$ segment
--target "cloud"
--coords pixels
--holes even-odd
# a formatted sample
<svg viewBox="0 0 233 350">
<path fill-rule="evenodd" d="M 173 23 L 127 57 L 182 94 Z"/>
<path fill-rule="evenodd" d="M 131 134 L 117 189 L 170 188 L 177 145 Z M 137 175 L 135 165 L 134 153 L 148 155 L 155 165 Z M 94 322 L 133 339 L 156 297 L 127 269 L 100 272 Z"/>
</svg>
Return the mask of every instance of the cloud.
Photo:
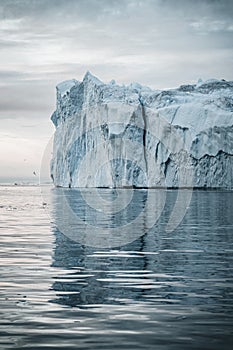
<svg viewBox="0 0 233 350">
<path fill-rule="evenodd" d="M 80 67 L 80 73 L 74 71 L 74 74 L 80 74 L 86 66 L 100 65 L 102 63 L 109 67 L 109 76 L 115 72 L 111 62 L 128 66 L 141 63 L 153 59 L 155 63 L 160 62 L 160 69 L 167 68 L 162 64 L 164 56 L 178 57 L 182 58 L 187 51 L 199 51 L 199 57 L 208 50 L 231 48 L 232 38 L 232 20 L 230 15 L 233 7 L 231 1 L 185 1 L 127 0 L 115 1 L 93 0 L 63 1 L 59 0 L 15 1 L 1 1 L 3 24 L 0 39 L 2 45 L 1 66 L 5 66 L 6 70 L 12 69 L 17 70 L 36 75 L 40 72 L 43 80 L 43 67 L 48 66 L 59 76 L 61 64 L 67 63 L 65 70 L 70 70 L 75 64 Z M 182 80 L 181 71 L 176 74 L 177 82 Z M 12 53 L 17 53 L 17 57 L 11 56 Z M 202 61 L 204 68 L 206 62 Z M 199 35 L 205 33 L 205 36 Z"/>
<path fill-rule="evenodd" d="M 10 112 L 10 114 L 20 118 L 26 114 L 30 115 L 30 119 L 37 117 L 39 113 L 41 115 L 40 119 L 45 118 L 49 119 L 49 115 L 52 111 L 55 105 L 55 92 L 52 86 L 46 82 L 42 83 L 40 80 L 39 82 L 33 81 L 27 82 L 21 82 L 20 84 L 12 83 L 4 86 L 0 86 L 0 103 L 1 119 L 6 116 L 6 112 Z M 51 104 L 54 102 L 54 105 Z"/>
<path fill-rule="evenodd" d="M 200 20 L 195 21 L 190 23 L 190 25 L 193 29 L 202 34 L 214 33 L 221 32 L 233 32 L 233 26 L 231 21 L 221 20 L 212 20 L 204 17 Z"/>
<path fill-rule="evenodd" d="M 31 88 L 37 89 L 38 81 L 44 82 L 49 86 L 54 85 L 61 80 L 75 77 L 80 79 L 86 70 L 90 69 L 102 79 L 109 80 L 113 77 L 121 82 L 141 79 L 142 83 L 160 87 L 172 86 L 191 81 L 199 76 L 223 76 L 227 79 L 232 79 L 232 70 L 229 64 L 229 58 L 232 54 L 233 25 L 232 23 L 233 5 L 232 1 L 196 0 L 179 0 L 175 2 L 170 0 L 123 0 L 119 1 L 113 0 L 9 0 L 0 2 L 0 21 L 1 25 L 0 38 L 1 55 L 0 59 L 2 70 L 0 74 L 0 85 L 4 86 L 14 81 L 18 85 L 22 82 L 22 91 L 25 91 L 25 81 L 30 81 Z M 4 94 L 1 99 L 1 105 L 6 107 L 7 102 Z M 24 108 L 30 108 L 30 102 L 26 102 Z M 52 92 L 45 88 L 51 99 Z M 216 59 L 212 57 L 221 57 L 221 62 Z"/>
</svg>

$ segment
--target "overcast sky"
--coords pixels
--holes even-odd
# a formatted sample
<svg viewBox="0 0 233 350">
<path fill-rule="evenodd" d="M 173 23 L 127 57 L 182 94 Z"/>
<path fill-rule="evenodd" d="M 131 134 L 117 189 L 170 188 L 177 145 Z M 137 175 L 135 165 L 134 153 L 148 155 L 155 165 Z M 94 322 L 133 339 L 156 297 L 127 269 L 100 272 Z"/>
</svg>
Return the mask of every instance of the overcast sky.
<svg viewBox="0 0 233 350">
<path fill-rule="evenodd" d="M 157 88 L 175 87 L 185 83 L 196 82 L 200 77 L 204 79 L 215 78 L 233 79 L 233 1 L 219 0 L 75 0 L 0 0 L 0 176 L 31 176 L 34 170 L 38 172 L 43 151 L 54 130 L 49 118 L 55 108 L 55 87 L 58 82 L 73 78 L 80 80 L 88 69 L 105 82 L 115 79 L 118 83 L 128 83 L 135 81 Z"/>
</svg>

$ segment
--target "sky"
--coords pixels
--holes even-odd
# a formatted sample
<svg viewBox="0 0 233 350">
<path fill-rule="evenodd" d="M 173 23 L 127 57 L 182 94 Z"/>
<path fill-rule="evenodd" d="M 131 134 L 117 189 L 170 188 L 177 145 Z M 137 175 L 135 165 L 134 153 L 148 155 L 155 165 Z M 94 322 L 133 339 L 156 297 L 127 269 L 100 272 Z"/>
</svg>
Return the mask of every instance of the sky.
<svg viewBox="0 0 233 350">
<path fill-rule="evenodd" d="M 129 83 L 134 81 L 159 89 L 176 87 L 185 83 L 195 83 L 199 78 L 206 79 L 213 78 L 233 80 L 233 1 L 229 0 L 77 0 L 0 0 L 0 178 L 24 178 L 31 177 L 34 171 L 38 174 L 45 149 L 55 130 L 49 118 L 56 107 L 56 93 L 55 86 L 61 81 L 74 78 L 80 81 L 88 70 L 105 82 L 115 79 L 119 83 Z"/>
</svg>

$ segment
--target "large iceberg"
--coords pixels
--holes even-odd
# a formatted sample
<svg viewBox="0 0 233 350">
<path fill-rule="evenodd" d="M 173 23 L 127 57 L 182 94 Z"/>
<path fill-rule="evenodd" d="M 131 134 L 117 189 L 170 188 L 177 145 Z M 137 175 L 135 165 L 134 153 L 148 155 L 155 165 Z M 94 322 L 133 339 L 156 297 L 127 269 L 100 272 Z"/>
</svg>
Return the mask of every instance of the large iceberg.
<svg viewBox="0 0 233 350">
<path fill-rule="evenodd" d="M 51 165 L 51 175 L 55 186 L 70 187 L 126 187 L 130 186 L 142 188 L 159 187 L 233 188 L 233 82 L 213 79 L 191 85 L 183 85 L 176 89 L 162 90 L 154 90 L 136 83 L 128 85 L 117 85 L 114 80 L 106 84 L 87 72 L 82 82 L 74 79 L 60 83 L 57 87 L 57 104 L 56 109 L 51 118 L 56 128 Z"/>
</svg>

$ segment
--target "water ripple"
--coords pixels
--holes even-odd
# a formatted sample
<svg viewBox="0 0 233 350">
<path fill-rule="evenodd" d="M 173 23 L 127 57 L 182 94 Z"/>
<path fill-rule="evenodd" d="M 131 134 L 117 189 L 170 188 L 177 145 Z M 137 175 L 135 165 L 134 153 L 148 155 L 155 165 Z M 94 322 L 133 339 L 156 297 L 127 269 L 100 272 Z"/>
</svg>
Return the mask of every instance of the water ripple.
<svg viewBox="0 0 233 350">
<path fill-rule="evenodd" d="M 17 350 L 26 349 L 34 350 L 51 349 L 156 349 L 232 349 L 233 331 L 233 220 L 232 215 L 233 209 L 232 192 L 212 192 L 196 191 L 183 222 L 172 234 L 165 233 L 165 225 L 177 191 L 169 191 L 164 214 L 154 228 L 132 243 L 115 249 L 99 249 L 83 246 L 67 238 L 56 227 L 56 207 L 51 207 L 51 217 L 49 217 L 38 187 L 0 187 L 0 260 L 0 310 L 1 315 L 0 328 L 0 348 Z"/>
</svg>

